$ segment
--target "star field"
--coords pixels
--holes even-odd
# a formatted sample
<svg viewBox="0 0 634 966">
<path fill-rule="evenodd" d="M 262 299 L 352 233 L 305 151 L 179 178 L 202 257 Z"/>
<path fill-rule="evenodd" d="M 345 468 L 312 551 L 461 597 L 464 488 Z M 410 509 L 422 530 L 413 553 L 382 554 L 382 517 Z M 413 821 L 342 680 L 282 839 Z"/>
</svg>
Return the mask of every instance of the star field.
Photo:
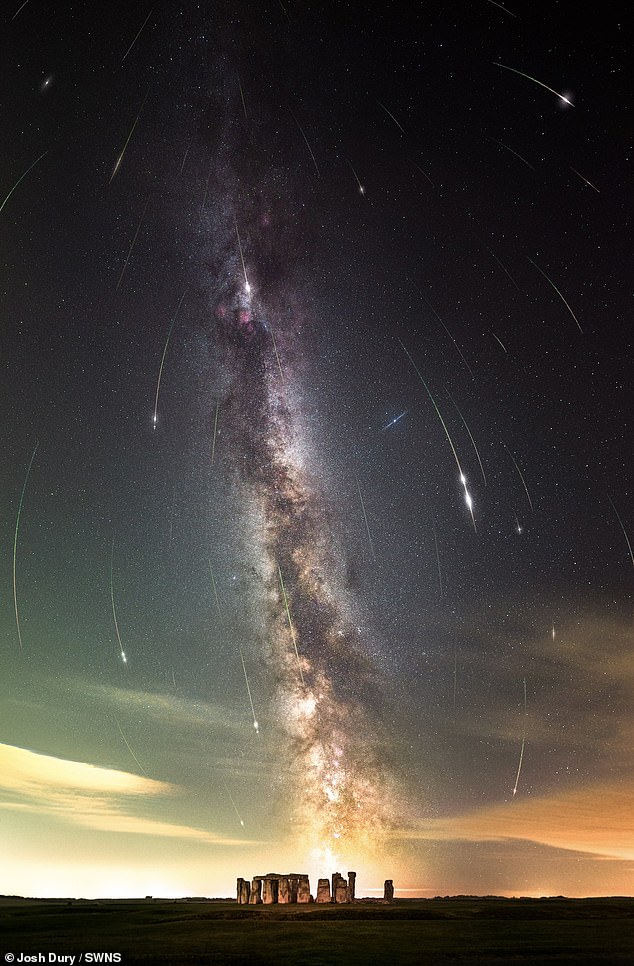
<svg viewBox="0 0 634 966">
<path fill-rule="evenodd" d="M 5 855 L 0 892 L 25 895 L 232 895 L 236 877 L 292 868 L 317 876 L 357 869 L 359 895 L 374 894 L 392 877 L 398 894 L 629 894 L 632 880 L 632 486 L 631 35 L 615 10 L 585 12 L 565 1 L 545 12 L 528 4 L 387 5 L 380 9 L 306 2 L 109 4 L 104 10 L 31 1 L 6 14 L 2 56 L 7 72 L 0 171 L 1 439 L 0 586 L 0 797 Z"/>
</svg>

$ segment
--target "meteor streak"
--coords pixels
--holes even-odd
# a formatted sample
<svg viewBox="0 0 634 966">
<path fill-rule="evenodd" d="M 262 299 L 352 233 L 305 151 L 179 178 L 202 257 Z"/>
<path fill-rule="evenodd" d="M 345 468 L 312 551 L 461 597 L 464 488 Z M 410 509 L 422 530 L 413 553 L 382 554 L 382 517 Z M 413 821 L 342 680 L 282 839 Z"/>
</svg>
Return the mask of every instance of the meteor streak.
<svg viewBox="0 0 634 966">
<path fill-rule="evenodd" d="M 431 185 L 431 186 L 435 188 L 435 184 L 427 174 L 418 163 L 412 160 L 412 163 L 417 169 L 426 179 Z"/>
<path fill-rule="evenodd" d="M 220 403 L 217 401 L 215 413 L 213 434 L 211 456 L 211 464 L 213 465 L 214 461 L 217 431 L 218 418 L 219 412 L 219 407 Z"/>
<path fill-rule="evenodd" d="M 149 197 L 147 199 L 142 213 L 135 233 L 126 258 L 120 275 L 116 287 L 117 291 L 118 290 L 129 261 L 130 257 L 138 236 L 149 202 Z"/>
<path fill-rule="evenodd" d="M 37 441 L 33 450 L 26 473 L 21 493 L 16 520 L 13 550 L 13 593 L 15 617 L 20 650 L 23 649 L 21 634 L 17 596 L 16 571 L 16 559 L 18 538 L 20 519 L 25 493 L 31 469 L 39 443 L 39 441 Z"/>
<path fill-rule="evenodd" d="M 257 734 L 259 735 L 259 724 L 256 717 L 252 696 L 244 660 L 241 647 L 240 650 L 240 655 L 245 679 L 247 690 L 253 718 L 253 726 Z"/>
<path fill-rule="evenodd" d="M 487 485 L 486 477 L 484 469 L 477 446 L 467 423 L 461 411 L 453 398 L 449 392 L 446 393 L 449 397 L 460 417 L 463 423 L 471 441 L 477 457 L 483 477 L 484 485 Z"/>
<path fill-rule="evenodd" d="M 477 532 L 476 527 L 473 511 L 473 501 L 467 487 L 467 481 L 465 476 L 462 473 L 460 476 L 460 481 L 463 485 L 464 491 L 465 502 L 470 512 L 475 532 Z"/>
<path fill-rule="evenodd" d="M 30 0 L 24 0 L 24 1 L 16 11 L 11 19 L 14 20 L 29 1 Z"/>
<path fill-rule="evenodd" d="M 620 516 L 612 499 L 608 495 L 608 498 L 611 504 L 621 528 L 627 544 L 630 556 L 634 567 L 634 554 L 631 543 Z"/>
<path fill-rule="evenodd" d="M 245 290 L 247 294 L 250 294 L 251 290 L 247 275 L 246 269 L 240 237 L 238 228 L 237 219 L 234 218 L 235 228 L 237 237 L 241 260 L 245 281 Z"/>
<path fill-rule="evenodd" d="M 208 192 L 209 184 L 211 178 L 212 170 L 212 162 L 210 161 L 209 169 L 204 191 L 203 198 L 200 210 L 199 217 L 199 229 L 201 225 Z"/>
<path fill-rule="evenodd" d="M 458 468 L 460 481 L 464 487 L 465 501 L 470 512 L 473 526 L 476 532 L 476 526 L 473 511 L 473 502 L 467 488 L 467 482 L 464 474 L 454 445 L 442 415 L 426 383 L 408 350 L 400 339 L 398 339 L 399 343 L 404 351 L 422 383 L 434 407 L 445 433 L 447 439 L 449 443 Z"/>
<path fill-rule="evenodd" d="M 282 369 L 276 341 L 273 327 L 269 322 L 269 327 L 271 334 L 274 350 L 276 358 L 281 381 L 284 383 L 284 377 Z"/>
<path fill-rule="evenodd" d="M 408 410 L 404 410 L 401 414 L 389 421 L 382 429 L 383 432 L 390 428 L 401 420 L 408 412 Z"/>
<path fill-rule="evenodd" d="M 473 379 L 475 378 L 474 374 L 458 344 L 446 325 L 438 313 L 431 304 L 428 299 L 424 296 L 422 292 L 418 289 L 421 296 L 440 323 L 446 333 L 453 343 L 463 362 L 469 373 Z"/>
<path fill-rule="evenodd" d="M 299 123 L 299 122 L 291 110 L 291 114 L 305 142 L 312 159 L 314 166 L 319 177 L 321 176 L 319 168 L 314 154 L 310 144 L 305 134 L 303 129 Z"/>
<path fill-rule="evenodd" d="M 517 19 L 517 15 L 512 12 L 502 5 L 494 0 L 489 0 L 490 4 L 491 3 L 511 16 Z"/>
<path fill-rule="evenodd" d="M 573 103 L 569 98 L 538 80 L 534 77 L 511 67 L 509 67 L 498 62 L 493 62 L 495 66 L 499 66 L 507 70 L 515 73 L 531 81 L 552 93 L 571 107 L 575 107 Z"/>
<path fill-rule="evenodd" d="M 192 138 L 186 148 L 180 168 L 179 175 L 182 174 L 187 157 L 190 149 L 193 142 L 193 138 Z"/>
<path fill-rule="evenodd" d="M 243 90 L 240 79 L 239 75 L 237 75 L 238 84 L 243 108 L 245 119 L 248 123 L 248 118 Z"/>
<path fill-rule="evenodd" d="M 348 164 L 357 182 L 360 195 L 365 195 L 365 189 L 360 180 L 355 170 L 350 161 L 347 161 Z"/>
<path fill-rule="evenodd" d="M 439 587 L 439 597 L 443 597 L 443 586 L 438 543 L 434 516 L 432 511 L 432 527 L 435 547 L 437 567 Z"/>
<path fill-rule="evenodd" d="M 0 212 L 3 210 L 7 202 L 18 186 L 21 182 L 35 166 L 49 151 L 45 151 L 32 163 L 20 177 L 8 193 L 0 206 Z"/>
<path fill-rule="evenodd" d="M 459 346 L 455 339 L 438 313 L 433 306 L 425 296 L 418 285 L 406 274 L 407 279 L 417 291 L 420 296 L 440 323 L 446 333 L 453 343 L 461 359 L 472 378 L 475 378 L 474 374 Z"/>
<path fill-rule="evenodd" d="M 396 124 L 403 134 L 405 134 L 405 130 L 400 123 L 396 118 L 388 109 L 383 103 L 377 100 L 377 102 L 379 105 L 385 112 L 394 122 Z"/>
<path fill-rule="evenodd" d="M 521 771 L 525 746 L 526 734 L 526 724 L 527 702 L 526 679 L 523 679 L 524 695 L 524 731 L 522 741 L 519 761 L 513 793 L 513 799 L 517 792 L 518 784 Z"/>
<path fill-rule="evenodd" d="M 376 562 L 376 556 L 373 543 L 368 521 L 365 506 L 358 479 L 355 477 L 364 520 L 369 543 L 373 558 Z"/>
<path fill-rule="evenodd" d="M 584 183 L 592 188 L 598 193 L 600 193 L 599 189 L 587 179 L 578 171 L 573 167 L 571 165 L 571 169 Z"/>
<path fill-rule="evenodd" d="M 113 536 L 111 551 L 110 568 L 110 592 L 113 616 L 116 634 L 120 650 L 120 656 L 123 663 L 127 665 L 127 658 L 122 644 L 117 617 L 115 603 L 113 585 L 113 561 L 115 540 Z"/>
<path fill-rule="evenodd" d="M 488 139 L 496 143 L 511 153 L 520 160 L 532 170 L 535 171 L 535 167 L 531 164 L 522 156 L 510 147 L 503 142 L 495 138 L 487 136 Z"/>
<path fill-rule="evenodd" d="M 278 569 L 279 579 L 284 601 L 290 632 L 296 655 L 299 672 L 303 687 L 305 684 L 303 673 L 299 656 L 295 632 L 292 621 L 287 597 L 282 574 L 280 566 L 278 564 Z"/>
<path fill-rule="evenodd" d="M 480 239 L 473 231 L 472 233 L 477 240 L 489 253 L 505 273 L 511 282 L 520 294 L 524 294 L 517 284 L 512 276 L 504 264 L 485 242 Z"/>
<path fill-rule="evenodd" d="M 286 9 L 286 8 L 282 2 L 282 0 L 278 0 L 279 5 L 286 17 L 290 25 L 291 21 L 292 22 L 290 17 Z"/>
<path fill-rule="evenodd" d="M 152 13 L 153 8 L 151 8 L 148 14 L 140 28 L 126 52 L 122 58 L 122 62 L 124 61 L 132 49 L 148 21 Z"/>
<path fill-rule="evenodd" d="M 516 794 L 522 765 L 525 745 L 525 736 L 522 739 L 520 755 L 514 788 L 513 789 L 513 798 Z"/>
<path fill-rule="evenodd" d="M 244 827 L 244 823 L 238 810 L 235 802 L 225 782 L 223 782 L 224 787 L 230 800 L 234 810 L 237 816 L 241 826 Z"/>
<path fill-rule="evenodd" d="M 134 121 L 123 147 L 115 162 L 109 181 L 111 183 L 116 175 L 122 162 L 125 153 L 134 131 L 139 120 L 146 101 L 149 94 L 149 88 L 148 88 L 138 113 Z"/>
<path fill-rule="evenodd" d="M 172 492 L 172 497 L 170 517 L 169 530 L 169 545 L 172 546 L 173 534 L 174 515 L 175 507 L 175 497 L 176 487 L 174 484 Z"/>
<path fill-rule="evenodd" d="M 160 365 L 158 375 L 155 399 L 155 404 L 153 418 L 153 428 L 156 429 L 158 418 L 158 407 L 160 387 L 163 368 L 167 350 L 174 325 L 182 303 L 187 292 L 187 288 L 180 299 L 173 317 L 171 321 L 163 351 Z"/>
<path fill-rule="evenodd" d="M 504 352 L 508 354 L 508 350 L 506 348 L 504 344 L 498 336 L 493 332 L 491 332 L 491 333 L 496 340 L 500 345 L 504 351 Z"/>
<path fill-rule="evenodd" d="M 514 465 L 523 485 L 532 512 L 534 508 L 532 502 L 525 480 L 521 471 L 514 457 L 506 445 L 507 444 L 503 444 L 506 450 Z M 522 532 L 521 531 L 518 524 L 518 532 Z"/>
<path fill-rule="evenodd" d="M 220 617 L 222 616 L 217 590 L 215 579 L 212 567 L 209 561 L 209 567 L 212 584 L 214 596 L 218 613 Z"/>
<path fill-rule="evenodd" d="M 533 265 L 546 279 L 565 305 L 578 327 L 580 332 L 583 334 L 583 330 L 577 318 L 561 292 L 547 274 L 527 255 L 528 259 Z"/>
<path fill-rule="evenodd" d="M 115 715 L 115 721 L 116 723 L 122 738 L 126 745 L 131 755 L 142 772 L 147 776 L 147 773 L 141 764 L 129 743 L 124 733 L 118 720 Z"/>
</svg>

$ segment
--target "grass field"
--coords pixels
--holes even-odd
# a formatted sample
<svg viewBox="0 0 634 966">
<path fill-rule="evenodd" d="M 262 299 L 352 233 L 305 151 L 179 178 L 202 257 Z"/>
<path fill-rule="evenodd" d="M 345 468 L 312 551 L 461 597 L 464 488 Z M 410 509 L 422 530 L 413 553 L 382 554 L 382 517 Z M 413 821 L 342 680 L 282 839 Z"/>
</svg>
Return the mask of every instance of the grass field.
<svg viewBox="0 0 634 966">
<path fill-rule="evenodd" d="M 391 905 L 358 902 L 351 906 L 317 905 L 240 907 L 228 901 L 107 900 L 89 901 L 0 899 L 0 963 L 6 960 L 5 953 L 36 957 L 35 961 L 59 964 L 61 955 L 84 954 L 83 962 L 90 962 L 87 952 L 121 953 L 121 964 L 143 963 L 198 966 L 202 964 L 304 966 L 340 963 L 344 966 L 443 966 L 447 964 L 611 964 L 634 966 L 634 899 L 505 899 L 460 898 L 398 901 Z"/>
</svg>

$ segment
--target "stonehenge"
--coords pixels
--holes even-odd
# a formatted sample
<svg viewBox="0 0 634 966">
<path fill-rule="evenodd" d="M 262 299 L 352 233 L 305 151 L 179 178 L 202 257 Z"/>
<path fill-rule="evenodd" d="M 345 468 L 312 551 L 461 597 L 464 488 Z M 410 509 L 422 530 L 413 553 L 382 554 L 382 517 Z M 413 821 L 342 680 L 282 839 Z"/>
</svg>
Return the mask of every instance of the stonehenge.
<svg viewBox="0 0 634 966">
<path fill-rule="evenodd" d="M 242 905 L 259 904 L 312 903 L 334 903 L 341 904 L 355 902 L 356 872 L 348 872 L 347 879 L 338 872 L 332 874 L 331 880 L 322 877 L 318 881 L 316 901 L 311 894 L 308 875 L 295 873 L 287 874 L 270 873 L 253 877 L 251 881 L 240 876 L 237 880 L 237 902 Z"/>
<path fill-rule="evenodd" d="M 318 878 L 318 885 L 316 901 L 318 903 L 331 903 L 330 882 L 328 878 Z"/>
</svg>

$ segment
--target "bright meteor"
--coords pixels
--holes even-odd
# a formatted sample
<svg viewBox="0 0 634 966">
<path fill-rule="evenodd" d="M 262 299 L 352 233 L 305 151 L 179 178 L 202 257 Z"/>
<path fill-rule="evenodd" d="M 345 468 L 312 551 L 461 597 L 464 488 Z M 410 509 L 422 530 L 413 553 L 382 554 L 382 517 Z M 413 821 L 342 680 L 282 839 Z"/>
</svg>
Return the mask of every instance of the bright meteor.
<svg viewBox="0 0 634 966">
<path fill-rule="evenodd" d="M 393 426 L 401 420 L 408 412 L 408 410 L 403 410 L 399 415 L 388 422 L 382 429 L 382 431 L 385 431 Z"/>
<path fill-rule="evenodd" d="M 121 151 L 117 158 L 108 183 L 111 183 L 118 172 L 129 143 L 139 120 L 149 93 L 149 87 L 138 113 L 134 121 Z"/>
<path fill-rule="evenodd" d="M 473 509 L 473 502 L 467 487 L 467 481 L 461 466 L 455 447 L 451 438 L 445 422 L 432 394 L 427 385 L 411 355 L 401 340 L 398 339 L 399 343 L 404 351 L 422 383 L 432 403 L 440 421 L 452 451 L 458 469 L 460 481 L 464 489 L 465 501 L 470 513 L 474 529 L 477 533 Z"/>
<path fill-rule="evenodd" d="M 237 221 L 237 219 L 234 219 L 235 227 L 238 243 L 245 282 L 245 290 L 248 295 L 251 291 L 251 287 L 248 280 L 241 241 Z"/>
<path fill-rule="evenodd" d="M 571 107 L 575 106 L 573 103 L 568 97 L 545 84 L 534 77 L 518 70 L 498 62 L 493 62 L 494 64 L 519 75 L 529 80 L 545 89 L 559 98 Z"/>
<path fill-rule="evenodd" d="M 121 660 L 125 664 L 127 664 L 127 658 L 122 644 L 117 617 L 114 594 L 113 583 L 113 561 L 115 540 L 113 536 L 111 551 L 110 568 L 110 593 L 113 616 L 117 639 L 119 646 Z"/>
<path fill-rule="evenodd" d="M 160 387 L 163 368 L 168 347 L 173 328 L 179 311 L 187 290 L 186 289 L 180 299 L 173 317 L 171 321 L 163 351 L 158 375 L 155 399 L 155 404 L 153 418 L 153 428 L 156 429 L 158 418 L 158 407 Z"/>
<path fill-rule="evenodd" d="M 350 161 L 347 161 L 348 164 L 357 182 L 359 192 L 362 196 L 365 195 L 365 188 L 361 182 L 355 170 Z"/>
<path fill-rule="evenodd" d="M 45 151 L 31 164 L 15 183 L 0 205 L 0 212 L 3 210 L 7 202 L 21 182 L 37 164 L 49 151 Z"/>
<path fill-rule="evenodd" d="M 253 728 L 259 736 L 259 724 L 256 717 L 249 681 L 242 651 L 240 647 L 240 656 L 244 674 L 247 690 L 253 718 Z"/>
<path fill-rule="evenodd" d="M 526 679 L 523 679 L 524 699 L 524 727 L 519 760 L 513 792 L 513 798 L 515 798 L 517 791 L 522 766 L 525 747 L 526 735 L 527 698 Z"/>
</svg>

